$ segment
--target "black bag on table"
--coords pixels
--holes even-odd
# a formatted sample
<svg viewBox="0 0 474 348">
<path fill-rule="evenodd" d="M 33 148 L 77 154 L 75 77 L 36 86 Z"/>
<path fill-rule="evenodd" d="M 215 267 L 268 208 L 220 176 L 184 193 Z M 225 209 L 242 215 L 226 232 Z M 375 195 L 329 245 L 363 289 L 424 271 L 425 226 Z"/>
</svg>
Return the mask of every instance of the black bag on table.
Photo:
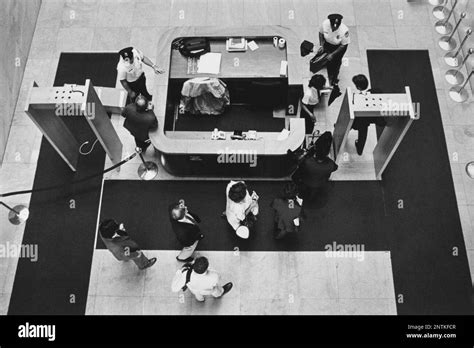
<svg viewBox="0 0 474 348">
<path fill-rule="evenodd" d="M 320 47 L 318 51 L 314 57 L 310 60 L 310 70 L 313 74 L 316 73 L 327 65 L 328 61 L 327 57 L 328 53 L 324 51 L 323 47 Z"/>
<path fill-rule="evenodd" d="M 205 53 L 210 52 L 210 46 L 208 38 L 185 38 L 178 44 L 178 49 L 183 56 L 188 57 L 198 57 Z"/>
</svg>

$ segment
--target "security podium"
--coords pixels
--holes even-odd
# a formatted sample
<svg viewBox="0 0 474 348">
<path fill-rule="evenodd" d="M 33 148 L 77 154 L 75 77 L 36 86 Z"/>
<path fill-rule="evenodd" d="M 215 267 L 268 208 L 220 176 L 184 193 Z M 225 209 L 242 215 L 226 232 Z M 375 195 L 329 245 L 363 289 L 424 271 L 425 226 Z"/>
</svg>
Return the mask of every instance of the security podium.
<svg viewBox="0 0 474 348">
<path fill-rule="evenodd" d="M 85 117 L 94 133 L 112 162 L 116 164 L 121 161 L 122 153 L 122 144 L 115 130 L 107 113 L 120 113 L 126 102 L 126 92 L 120 89 L 101 87 L 93 87 L 90 80 L 86 80 L 85 85 L 65 85 L 61 87 L 40 87 L 34 82 L 31 86 L 25 111 L 57 152 L 73 171 L 76 171 L 79 154 L 79 145 L 76 139 L 62 120 L 63 117 Z"/>
<path fill-rule="evenodd" d="M 413 121 L 419 117 L 411 98 L 409 87 L 405 87 L 405 93 L 360 94 L 347 87 L 334 130 L 333 137 L 333 148 L 335 160 L 341 169 L 346 172 L 346 179 L 357 180 L 360 170 L 370 171 L 374 180 L 381 180 L 383 173 Z M 354 144 L 348 144 L 349 135 L 355 119 L 363 117 L 383 117 L 387 123 L 377 141 L 373 132 L 375 146 L 373 152 L 361 157 L 353 153 Z"/>
</svg>

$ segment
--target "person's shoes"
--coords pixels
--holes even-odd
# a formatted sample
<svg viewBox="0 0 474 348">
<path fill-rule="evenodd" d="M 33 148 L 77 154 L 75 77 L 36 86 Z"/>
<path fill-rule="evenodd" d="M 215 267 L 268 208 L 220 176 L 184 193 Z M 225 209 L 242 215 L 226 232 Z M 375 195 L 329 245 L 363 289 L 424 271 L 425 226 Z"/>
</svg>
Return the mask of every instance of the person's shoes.
<svg viewBox="0 0 474 348">
<path fill-rule="evenodd" d="M 176 259 L 180 262 L 190 262 L 194 260 L 194 258 L 192 256 L 185 259 L 180 259 L 177 255 Z"/>
<path fill-rule="evenodd" d="M 152 266 L 156 263 L 157 259 L 158 258 L 150 258 L 148 264 L 142 269 L 144 269 L 148 268 Z"/>
<path fill-rule="evenodd" d="M 228 283 L 223 286 L 224 291 L 222 295 L 223 296 L 231 290 L 233 286 L 233 283 L 231 282 Z"/>
<path fill-rule="evenodd" d="M 362 150 L 358 145 L 358 140 L 355 140 L 355 145 L 357 152 L 358 155 L 361 156 L 363 152 L 363 148 Z"/>
</svg>

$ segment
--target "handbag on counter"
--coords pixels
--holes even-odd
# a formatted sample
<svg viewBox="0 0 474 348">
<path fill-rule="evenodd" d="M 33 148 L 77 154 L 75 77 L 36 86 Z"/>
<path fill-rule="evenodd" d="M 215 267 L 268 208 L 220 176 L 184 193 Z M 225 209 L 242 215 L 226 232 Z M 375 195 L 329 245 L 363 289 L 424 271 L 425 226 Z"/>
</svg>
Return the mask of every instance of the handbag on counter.
<svg viewBox="0 0 474 348">
<path fill-rule="evenodd" d="M 210 44 L 208 38 L 186 38 L 182 39 L 182 41 L 178 43 L 178 49 L 183 56 L 188 57 L 198 57 L 205 53 L 210 52 Z"/>
</svg>

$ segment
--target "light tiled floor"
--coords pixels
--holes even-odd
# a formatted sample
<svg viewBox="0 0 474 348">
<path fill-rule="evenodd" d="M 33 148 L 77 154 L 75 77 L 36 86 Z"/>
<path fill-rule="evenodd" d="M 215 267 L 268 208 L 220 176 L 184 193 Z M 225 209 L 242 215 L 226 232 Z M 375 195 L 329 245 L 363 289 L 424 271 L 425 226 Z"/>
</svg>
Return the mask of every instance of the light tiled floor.
<svg viewBox="0 0 474 348">
<path fill-rule="evenodd" d="M 438 36 L 433 27 L 436 20 L 431 14 L 432 6 L 422 0 L 416 2 L 401 0 L 169 0 L 43 0 L 39 18 L 24 76 L 7 148 L 7 154 L 0 170 L 0 192 L 32 188 L 40 139 L 32 123 L 22 111 L 26 102 L 28 89 L 34 79 L 42 86 L 52 86 L 61 50 L 76 51 L 110 51 L 126 45 L 138 46 L 153 60 L 156 55 L 156 40 L 171 26 L 196 26 L 196 32 L 200 33 L 218 25 L 232 26 L 253 25 L 284 25 L 295 31 L 301 38 L 317 42 L 317 27 L 329 12 L 340 11 L 344 16 L 344 20 L 351 30 L 352 43 L 346 56 L 349 65 L 342 67 L 340 78 L 342 87 L 351 85 L 350 79 L 354 73 L 368 73 L 366 50 L 374 48 L 428 49 L 436 85 L 462 226 L 471 267 L 471 274 L 474 278 L 474 181 L 466 176 L 464 167 L 472 158 L 474 126 L 474 100 L 460 104 L 453 103 L 447 93 L 450 86 L 445 80 L 443 75 L 447 68 L 442 59 L 445 53 L 437 45 Z M 3 285 L 0 297 L 0 313 L 6 313 L 17 260 L 0 259 L 0 280 Z M 22 239 L 24 225 L 15 228 L 15 233 L 5 217 L 7 212 L 2 208 L 3 217 L 0 221 L 0 243 L 17 242 Z M 108 178 L 135 178 L 139 159 L 135 158 L 121 168 L 120 173 L 109 173 Z M 309 301 L 302 299 L 300 303 L 302 310 L 329 312 L 336 307 L 325 301 Z M 374 308 L 378 300 L 363 299 L 342 307 L 341 312 L 350 313 L 357 310 Z M 143 300 L 145 310 L 157 306 L 162 311 L 175 308 L 187 312 L 175 303 L 161 304 L 152 295 Z M 30 194 L 3 198 L 7 204 L 29 204 Z M 109 298 L 90 301 L 88 305 L 107 303 L 128 306 L 134 310 L 139 307 L 121 303 L 119 298 Z M 122 129 L 120 133 L 124 143 L 124 155 L 133 151 L 133 139 Z M 148 84 L 152 90 L 167 83 L 147 70 Z M 327 110 L 327 120 L 331 120 L 338 113 L 340 100 Z M 216 310 L 207 301 L 205 307 L 197 309 L 202 312 Z M 170 179 L 163 169 L 158 179 Z M 154 155 L 151 150 L 145 155 L 149 158 Z M 115 125 L 119 130 L 120 122 L 117 118 Z M 346 299 L 341 299 L 338 303 L 346 303 Z M 268 308 L 274 307 L 270 299 Z"/>
<path fill-rule="evenodd" d="M 208 251 L 197 253 L 209 259 L 211 267 L 220 273 L 222 284 L 232 280 L 234 288 L 221 299 L 207 297 L 205 303 L 198 303 L 189 291 L 176 293 L 171 292 L 171 282 L 176 271 L 183 265 L 175 260 L 178 251 L 144 251 L 148 257 L 157 257 L 158 261 L 154 266 L 144 271 L 139 271 L 133 262 L 119 262 L 106 250 L 96 250 L 94 254 L 86 314 L 116 314 L 121 315 L 136 314 L 174 315 L 205 314 L 256 314 L 263 315 L 290 314 L 337 315 L 341 314 L 362 315 L 374 314 L 387 315 L 396 315 L 396 306 L 390 256 L 390 252 L 364 252 L 364 259 L 360 261 L 356 258 L 330 258 L 323 252 L 258 252 Z"/>
</svg>

